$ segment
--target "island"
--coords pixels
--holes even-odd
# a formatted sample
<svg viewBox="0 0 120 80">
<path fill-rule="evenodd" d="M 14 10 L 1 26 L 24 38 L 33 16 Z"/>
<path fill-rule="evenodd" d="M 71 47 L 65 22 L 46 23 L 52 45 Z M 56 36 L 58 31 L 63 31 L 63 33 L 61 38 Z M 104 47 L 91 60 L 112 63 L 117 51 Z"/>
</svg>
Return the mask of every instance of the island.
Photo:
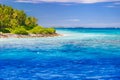
<svg viewBox="0 0 120 80">
<path fill-rule="evenodd" d="M 58 33 L 57 35 L 55 28 L 46 28 L 42 26 L 38 25 L 37 20 L 35 17 L 29 16 L 22 10 L 15 9 L 10 6 L 8 6 L 0 4 L 0 38 L 12 38 L 10 37 L 17 38 L 21 38 L 36 37 L 51 37 L 60 35 Z"/>
</svg>

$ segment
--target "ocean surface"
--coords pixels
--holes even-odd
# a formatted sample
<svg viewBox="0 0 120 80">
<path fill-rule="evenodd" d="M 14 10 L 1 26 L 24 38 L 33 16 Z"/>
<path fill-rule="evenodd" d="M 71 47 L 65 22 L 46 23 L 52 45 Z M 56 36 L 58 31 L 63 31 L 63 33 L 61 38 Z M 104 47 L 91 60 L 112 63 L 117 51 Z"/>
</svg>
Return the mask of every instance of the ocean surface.
<svg viewBox="0 0 120 80">
<path fill-rule="evenodd" d="M 120 29 L 97 29 L 67 28 L 59 29 L 57 29 L 57 33 L 64 34 L 64 36 L 55 37 L 43 38 L 23 38 L 19 39 L 15 38 L 7 39 L 0 39 L 0 80 L 120 80 Z"/>
</svg>

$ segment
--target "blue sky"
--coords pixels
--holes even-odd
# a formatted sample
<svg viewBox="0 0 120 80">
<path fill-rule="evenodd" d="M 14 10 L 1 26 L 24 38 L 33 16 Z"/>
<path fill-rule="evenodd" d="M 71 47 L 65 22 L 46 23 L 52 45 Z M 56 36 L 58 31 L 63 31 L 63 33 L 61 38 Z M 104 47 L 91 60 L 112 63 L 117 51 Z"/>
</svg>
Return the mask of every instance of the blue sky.
<svg viewBox="0 0 120 80">
<path fill-rule="evenodd" d="M 35 16 L 38 20 L 38 22 L 39 24 L 47 27 L 51 26 L 62 27 L 120 27 L 120 0 L 0 0 L 0 3 L 8 5 L 18 9 L 23 10 L 29 15 L 31 16 Z"/>
</svg>

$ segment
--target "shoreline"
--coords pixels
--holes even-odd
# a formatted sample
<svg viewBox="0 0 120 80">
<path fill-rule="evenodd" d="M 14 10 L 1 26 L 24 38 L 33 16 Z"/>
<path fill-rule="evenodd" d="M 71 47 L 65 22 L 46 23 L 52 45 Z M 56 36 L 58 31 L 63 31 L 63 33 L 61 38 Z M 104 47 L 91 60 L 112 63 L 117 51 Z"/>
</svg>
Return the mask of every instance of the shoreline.
<svg viewBox="0 0 120 80">
<path fill-rule="evenodd" d="M 17 34 L 5 33 L 0 33 L 0 39 L 3 38 L 35 38 L 46 37 L 50 37 L 63 36 L 63 35 L 57 33 L 53 34 L 34 34 L 22 35 Z"/>
</svg>

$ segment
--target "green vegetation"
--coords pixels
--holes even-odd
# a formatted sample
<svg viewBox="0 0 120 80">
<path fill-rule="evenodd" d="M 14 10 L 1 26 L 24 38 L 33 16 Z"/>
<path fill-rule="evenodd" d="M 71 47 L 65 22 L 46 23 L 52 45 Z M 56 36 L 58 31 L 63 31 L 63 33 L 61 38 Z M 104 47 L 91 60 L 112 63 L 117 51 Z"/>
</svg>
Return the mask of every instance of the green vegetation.
<svg viewBox="0 0 120 80">
<path fill-rule="evenodd" d="M 22 27 L 18 27 L 11 31 L 12 33 L 17 34 L 28 35 L 28 33 L 26 29 L 21 26 Z"/>
<path fill-rule="evenodd" d="M 55 29 L 53 28 L 45 28 L 41 26 L 38 26 L 34 27 L 31 31 L 30 29 L 30 33 L 35 34 L 51 34 L 55 33 Z"/>
<path fill-rule="evenodd" d="M 37 19 L 35 17 L 27 16 L 24 11 L 20 10 L 14 9 L 13 8 L 9 6 L 3 5 L 0 4 L 0 32 L 4 33 L 8 33 L 19 34 L 26 35 L 31 33 L 34 34 L 52 34 L 56 33 L 55 29 L 53 28 L 46 28 L 38 25 L 37 23 Z"/>
</svg>

